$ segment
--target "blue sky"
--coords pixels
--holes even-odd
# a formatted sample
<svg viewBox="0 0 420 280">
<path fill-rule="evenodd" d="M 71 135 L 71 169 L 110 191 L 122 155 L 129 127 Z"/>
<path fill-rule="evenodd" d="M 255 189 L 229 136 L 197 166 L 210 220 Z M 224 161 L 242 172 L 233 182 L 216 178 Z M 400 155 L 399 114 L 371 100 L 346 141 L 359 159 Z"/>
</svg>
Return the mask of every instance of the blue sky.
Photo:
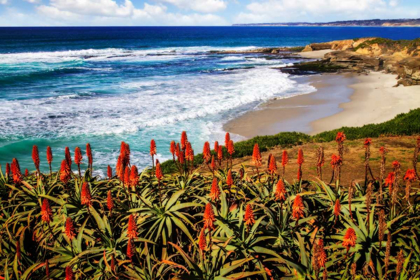
<svg viewBox="0 0 420 280">
<path fill-rule="evenodd" d="M 86 26 L 127 25 L 131 26 L 150 25 L 158 26 L 177 25 L 230 25 L 234 23 L 283 22 L 309 21 L 313 22 L 355 19 L 388 18 L 420 18 L 420 0 L 0 0 L 0 26 Z"/>
</svg>

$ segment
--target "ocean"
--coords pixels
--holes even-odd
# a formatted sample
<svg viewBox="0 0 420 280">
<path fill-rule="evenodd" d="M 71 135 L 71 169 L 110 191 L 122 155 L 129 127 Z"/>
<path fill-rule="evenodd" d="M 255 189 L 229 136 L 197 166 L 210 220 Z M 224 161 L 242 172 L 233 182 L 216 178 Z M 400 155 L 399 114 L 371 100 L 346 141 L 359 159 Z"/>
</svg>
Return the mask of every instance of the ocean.
<svg viewBox="0 0 420 280">
<path fill-rule="evenodd" d="M 149 149 L 150 140 L 154 138 L 157 144 L 158 158 L 162 161 L 170 158 L 169 145 L 171 140 L 179 140 L 181 131 L 186 131 L 196 153 L 200 153 L 205 141 L 224 140 L 223 124 L 245 112 L 256 108 L 259 104 L 275 97 L 282 98 L 313 92 L 314 87 L 300 82 L 274 68 L 290 65 L 300 59 L 276 57 L 258 54 L 214 54 L 215 50 L 240 50 L 261 47 L 301 46 L 311 43 L 374 36 L 396 39 L 412 39 L 420 37 L 420 28 L 296 27 L 70 27 L 54 28 L 0 28 L 0 103 L 0 163 L 3 167 L 15 157 L 19 160 L 22 169 L 35 170 L 31 158 L 32 145 L 38 145 L 41 158 L 41 169 L 47 172 L 48 166 L 45 157 L 46 146 L 51 146 L 54 154 L 53 168 L 57 169 L 64 158 L 64 150 L 67 145 L 73 151 L 78 145 L 84 152 L 87 141 L 92 145 L 95 174 L 103 175 L 108 164 L 115 167 L 121 141 L 129 142 L 132 154 L 132 163 L 142 168 L 151 164 Z M 241 140 L 240 136 L 233 135 L 234 140 Z"/>
</svg>

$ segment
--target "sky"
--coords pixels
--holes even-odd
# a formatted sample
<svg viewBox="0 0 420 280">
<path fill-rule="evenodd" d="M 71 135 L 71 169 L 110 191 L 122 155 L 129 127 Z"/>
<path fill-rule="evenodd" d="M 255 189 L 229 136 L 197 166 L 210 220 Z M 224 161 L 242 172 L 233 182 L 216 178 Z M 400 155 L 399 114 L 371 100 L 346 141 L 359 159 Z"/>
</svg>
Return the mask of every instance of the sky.
<svg viewBox="0 0 420 280">
<path fill-rule="evenodd" d="M 0 0 L 0 26 L 195 26 L 199 25 L 208 26 L 220 26 L 238 23 L 296 22 L 302 21 L 309 22 L 320 22 L 342 20 L 365 19 L 379 18 L 384 19 L 411 18 L 420 18 L 420 0 Z"/>
</svg>

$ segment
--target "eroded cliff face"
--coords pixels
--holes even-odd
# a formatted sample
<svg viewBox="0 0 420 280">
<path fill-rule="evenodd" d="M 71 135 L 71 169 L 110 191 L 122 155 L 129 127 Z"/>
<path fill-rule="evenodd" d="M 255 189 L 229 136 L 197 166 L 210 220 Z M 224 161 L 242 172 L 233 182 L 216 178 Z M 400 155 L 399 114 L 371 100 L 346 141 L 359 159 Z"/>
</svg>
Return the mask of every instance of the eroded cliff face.
<svg viewBox="0 0 420 280">
<path fill-rule="evenodd" d="M 398 75 L 398 81 L 397 85 L 401 84 L 406 86 L 413 85 L 420 85 L 420 39 L 410 41 L 406 40 L 395 41 L 387 39 L 377 38 L 363 38 L 359 39 L 335 41 L 324 43 L 319 43 L 307 45 L 302 52 L 309 51 L 331 49 L 333 51 L 325 55 L 319 63 L 339 68 L 339 71 L 345 71 L 364 72 L 372 70 L 376 71 L 380 71 L 384 70 Z"/>
</svg>

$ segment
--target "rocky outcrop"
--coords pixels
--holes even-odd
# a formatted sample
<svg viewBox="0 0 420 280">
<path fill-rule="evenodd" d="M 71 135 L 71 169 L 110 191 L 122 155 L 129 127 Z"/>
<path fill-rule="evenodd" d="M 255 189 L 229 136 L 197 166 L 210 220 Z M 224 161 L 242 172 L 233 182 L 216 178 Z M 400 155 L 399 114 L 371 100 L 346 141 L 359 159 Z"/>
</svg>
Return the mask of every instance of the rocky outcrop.
<svg viewBox="0 0 420 280">
<path fill-rule="evenodd" d="M 395 41 L 381 38 L 363 38 L 359 39 L 336 41 L 324 43 L 311 44 L 306 46 L 303 51 L 330 49 L 335 51 L 327 53 L 322 60 L 316 62 L 311 64 L 302 62 L 301 66 L 293 66 L 298 69 L 302 68 L 306 70 L 310 67 L 321 73 L 323 68 L 328 70 L 324 72 L 330 72 L 335 68 L 339 71 L 364 72 L 384 70 L 398 75 L 398 85 L 410 86 L 411 85 L 420 85 L 420 39 L 410 41 L 406 40 Z"/>
</svg>

